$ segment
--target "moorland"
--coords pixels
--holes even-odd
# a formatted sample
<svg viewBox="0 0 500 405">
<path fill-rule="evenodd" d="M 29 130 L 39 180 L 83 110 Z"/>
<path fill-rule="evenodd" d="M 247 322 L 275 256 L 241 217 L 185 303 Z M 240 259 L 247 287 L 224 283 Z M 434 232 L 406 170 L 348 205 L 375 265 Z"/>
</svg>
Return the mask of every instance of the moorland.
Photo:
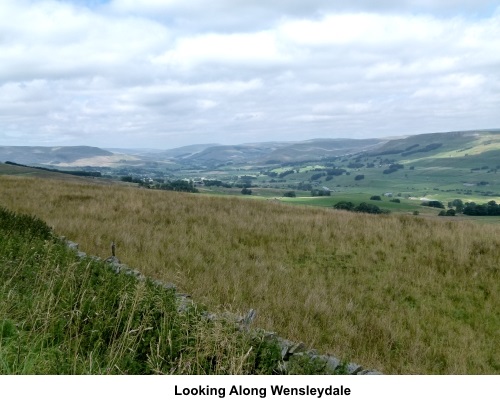
<svg viewBox="0 0 500 405">
<path fill-rule="evenodd" d="M 63 166 L 83 170 L 101 170 L 101 177 L 90 178 L 11 165 L 0 165 L 0 205 L 16 212 L 38 216 L 58 233 L 78 242 L 84 251 L 102 257 L 109 257 L 111 240 L 116 243 L 118 258 L 152 278 L 175 283 L 179 289 L 192 295 L 194 300 L 214 311 L 244 313 L 253 307 L 258 313 L 254 326 L 275 332 L 290 339 L 389 374 L 497 374 L 500 370 L 499 334 L 500 328 L 500 305 L 498 216 L 465 216 L 453 202 L 484 204 L 500 195 L 497 173 L 500 142 L 498 131 L 424 135 L 390 140 L 370 145 L 352 145 L 341 154 L 312 158 L 291 160 L 289 152 L 280 154 L 277 147 L 263 158 L 253 149 L 255 161 L 234 162 L 209 155 L 211 160 L 193 160 L 199 151 L 183 152 L 183 158 L 164 157 L 163 163 L 154 164 L 135 154 L 136 166 Z M 392 212 L 380 215 L 333 209 L 333 205 L 342 201 L 373 203 Z M 162 190 L 159 185 L 183 179 L 199 192 L 187 193 Z M 439 201 L 455 215 L 439 215 L 444 209 L 428 205 L 428 201 Z"/>
</svg>

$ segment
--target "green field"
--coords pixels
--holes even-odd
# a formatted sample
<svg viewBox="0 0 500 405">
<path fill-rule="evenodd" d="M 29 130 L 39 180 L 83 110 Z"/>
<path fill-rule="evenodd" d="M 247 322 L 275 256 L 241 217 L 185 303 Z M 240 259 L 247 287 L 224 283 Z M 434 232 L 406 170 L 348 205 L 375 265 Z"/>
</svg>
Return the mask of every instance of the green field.
<svg viewBox="0 0 500 405">
<path fill-rule="evenodd" d="M 235 182 L 242 176 L 256 176 L 251 182 L 252 197 L 278 199 L 283 202 L 294 204 L 329 207 L 340 201 L 350 201 L 356 204 L 363 202 L 370 202 L 370 197 L 374 195 L 382 196 L 382 202 L 374 202 L 381 207 L 396 213 L 413 213 L 416 209 L 423 215 L 437 215 L 440 210 L 421 207 L 421 200 L 440 200 L 444 205 L 456 199 L 482 204 L 495 199 L 500 200 L 500 133 L 483 131 L 477 134 L 432 134 L 415 136 L 389 142 L 377 152 L 361 153 L 328 159 L 279 165 L 257 166 L 228 166 L 215 177 Z M 213 194 L 239 195 L 241 189 L 222 189 L 213 187 L 200 191 Z M 429 151 L 414 153 L 405 156 L 400 151 L 422 148 L 434 144 L 442 145 Z M 312 193 L 308 189 L 330 190 L 331 196 L 310 198 Z M 285 191 L 295 191 L 297 198 L 282 198 Z M 393 197 L 401 200 L 400 204 L 388 202 L 391 198 L 383 196 L 388 193 L 392 193 Z M 385 173 L 394 164 L 399 164 L 403 167 L 390 173 Z M 341 169 L 343 174 L 327 175 L 332 168 Z M 489 218 L 488 222 L 496 222 L 495 218 Z M 485 218 L 472 218 L 481 222 Z M 286 172 L 294 172 L 281 176 Z"/>
</svg>

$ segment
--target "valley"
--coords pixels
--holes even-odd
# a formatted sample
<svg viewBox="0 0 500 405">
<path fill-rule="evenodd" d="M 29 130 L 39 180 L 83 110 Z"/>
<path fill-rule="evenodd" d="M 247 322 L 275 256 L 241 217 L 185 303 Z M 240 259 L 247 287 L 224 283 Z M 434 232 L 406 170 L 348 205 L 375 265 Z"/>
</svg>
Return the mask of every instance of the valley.
<svg viewBox="0 0 500 405">
<path fill-rule="evenodd" d="M 406 139 L 390 140 L 375 149 L 319 157 L 315 160 L 236 164 L 227 162 L 190 164 L 172 159 L 149 161 L 143 157 L 139 166 L 45 166 L 49 171 L 26 166 L 0 164 L 0 207 L 41 218 L 57 233 L 78 242 L 83 252 L 105 258 L 109 256 L 111 241 L 116 243 L 117 256 L 125 263 L 142 271 L 147 277 L 173 284 L 211 312 L 247 313 L 251 307 L 257 311 L 255 326 L 313 348 L 388 374 L 497 374 L 500 369 L 499 335 L 500 316 L 498 215 L 464 215 L 453 202 L 484 204 L 500 196 L 498 132 L 414 136 Z M 358 206 L 370 204 L 391 213 L 378 215 L 332 208 L 343 201 Z M 190 193 L 159 189 L 173 184 L 189 186 Z M 70 170 L 100 172 L 100 176 L 84 176 L 58 172 Z M 432 205 L 432 201 L 443 203 L 443 209 Z M 455 215 L 438 215 L 453 209 Z"/>
</svg>

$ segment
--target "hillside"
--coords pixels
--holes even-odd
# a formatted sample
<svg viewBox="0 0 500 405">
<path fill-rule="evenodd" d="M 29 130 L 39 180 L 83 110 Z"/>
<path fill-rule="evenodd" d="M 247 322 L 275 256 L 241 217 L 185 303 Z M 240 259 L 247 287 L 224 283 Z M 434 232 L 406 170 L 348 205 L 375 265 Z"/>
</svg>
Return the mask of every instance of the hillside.
<svg viewBox="0 0 500 405">
<path fill-rule="evenodd" d="M 184 162 L 188 161 L 192 163 L 225 163 L 230 162 L 233 164 L 246 164 L 259 161 L 273 151 L 281 147 L 284 144 L 274 143 L 258 143 L 260 144 L 236 145 L 221 145 L 209 147 L 204 150 L 186 157 L 181 157 Z"/>
<path fill-rule="evenodd" d="M 99 148 L 87 146 L 63 147 L 38 147 L 16 146 L 0 146 L 0 162 L 13 161 L 17 163 L 28 164 L 57 165 L 68 165 L 80 160 L 99 157 L 109 157 L 114 155 L 110 152 Z"/>
<path fill-rule="evenodd" d="M 250 307 L 257 310 L 256 327 L 274 331 L 294 341 L 303 341 L 308 346 L 390 374 L 496 374 L 500 372 L 500 352 L 498 344 L 500 325 L 500 284 L 498 268 L 500 249 L 495 226 L 401 215 L 377 216 L 309 207 L 292 207 L 273 201 L 213 197 L 135 188 L 86 185 L 50 180 L 0 176 L 0 204 L 13 210 L 39 216 L 59 233 L 79 242 L 83 251 L 103 257 L 109 256 L 110 241 L 116 242 L 118 256 L 129 265 L 142 269 L 147 276 L 177 284 L 180 290 L 191 294 L 195 301 L 213 310 L 246 313 Z"/>
<path fill-rule="evenodd" d="M 425 165 L 431 165 L 435 159 L 453 159 L 447 161 L 459 166 L 463 159 L 469 164 L 473 164 L 490 153 L 492 161 L 500 149 L 499 137 L 500 129 L 487 131 L 468 131 L 414 135 L 401 137 L 396 139 L 388 138 L 354 139 L 345 138 L 331 139 L 326 138 L 289 142 L 268 142 L 234 145 L 220 145 L 208 144 L 192 145 L 166 150 L 109 148 L 108 150 L 88 146 L 68 147 L 44 147 L 0 146 L 0 162 L 11 161 L 21 164 L 72 167 L 98 167 L 102 166 L 113 167 L 136 167 L 152 165 L 160 166 L 175 163 L 189 165 L 219 165 L 229 163 L 233 165 L 254 165 L 285 164 L 291 162 L 319 161 L 341 157 L 384 157 L 410 164 L 418 162 Z"/>
<path fill-rule="evenodd" d="M 407 164 L 417 163 L 424 166 L 457 167 L 484 166 L 485 163 L 490 163 L 488 157 L 493 155 L 500 156 L 500 130 L 490 130 L 486 131 L 465 131 L 442 133 L 425 134 L 410 136 L 402 139 L 392 140 L 369 152 L 369 156 L 385 156 L 399 160 Z"/>
<path fill-rule="evenodd" d="M 85 257 L 81 258 L 56 237 L 45 223 L 30 216 L 14 214 L 0 207 L 0 349 L 0 374 L 197 374 L 270 374 L 278 372 L 281 360 L 280 349 L 275 342 L 264 340 L 262 335 L 246 333 L 222 318 L 208 321 L 199 307 L 187 307 L 180 312 L 175 289 L 122 273 L 117 274 L 107 262 Z M 304 373 L 299 366 L 289 370 Z"/>
<path fill-rule="evenodd" d="M 437 215 L 439 211 L 433 213 L 420 207 L 423 201 L 438 200 L 446 204 L 458 199 L 467 202 L 485 203 L 500 198 L 500 131 L 472 131 L 461 132 L 417 135 L 391 140 L 360 152 L 325 158 L 318 152 L 315 160 L 270 164 L 266 166 L 234 166 L 218 167 L 217 172 L 204 174 L 227 182 L 233 180 L 233 184 L 250 184 L 253 197 L 268 198 L 277 198 L 286 203 L 331 206 L 341 201 L 368 202 L 373 195 L 381 198 L 380 206 L 391 211 L 411 213 L 417 211 L 431 215 Z M 223 194 L 238 194 L 227 189 L 211 187 L 207 192 Z M 281 198 L 287 193 L 292 192 L 298 198 Z M 395 204 L 392 200 L 397 198 L 401 204 Z M 196 175 L 203 176 L 199 170 Z M 235 176 L 241 181 L 234 181 Z"/>
<path fill-rule="evenodd" d="M 317 139 L 301 142 L 297 142 L 291 145 L 287 145 L 275 150 L 261 159 L 262 162 L 267 161 L 283 162 L 298 161 L 305 161 L 323 159 L 330 157 L 348 155 L 346 154 L 358 153 L 371 149 L 386 142 L 385 140 L 372 138 L 373 139 Z"/>
<path fill-rule="evenodd" d="M 77 174 L 72 175 L 56 169 L 45 170 L 41 168 L 0 163 L 0 175 L 4 175 L 35 178 L 59 180 L 62 181 L 76 182 L 90 184 L 111 184 L 116 183 L 112 179 L 88 176 L 81 176 Z"/>
</svg>

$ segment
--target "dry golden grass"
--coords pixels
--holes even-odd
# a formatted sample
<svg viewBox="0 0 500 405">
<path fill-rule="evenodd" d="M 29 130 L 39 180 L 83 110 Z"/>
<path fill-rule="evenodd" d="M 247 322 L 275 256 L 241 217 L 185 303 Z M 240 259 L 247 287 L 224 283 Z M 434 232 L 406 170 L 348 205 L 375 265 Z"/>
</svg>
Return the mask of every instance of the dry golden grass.
<svg viewBox="0 0 500 405">
<path fill-rule="evenodd" d="M 377 216 L 306 207 L 292 207 L 273 202 L 214 197 L 113 186 L 89 185 L 49 180 L 0 176 L 0 205 L 19 212 L 37 215 L 55 228 L 56 232 L 80 243 L 81 250 L 104 257 L 109 257 L 111 240 L 116 242 L 118 258 L 152 277 L 173 282 L 183 291 L 191 293 L 195 301 L 206 304 L 213 309 L 246 312 L 250 307 L 257 310 L 256 326 L 275 331 L 290 340 L 303 341 L 315 348 L 387 373 L 422 374 L 498 374 L 500 370 L 500 240 L 498 226 L 394 215 Z"/>
</svg>

